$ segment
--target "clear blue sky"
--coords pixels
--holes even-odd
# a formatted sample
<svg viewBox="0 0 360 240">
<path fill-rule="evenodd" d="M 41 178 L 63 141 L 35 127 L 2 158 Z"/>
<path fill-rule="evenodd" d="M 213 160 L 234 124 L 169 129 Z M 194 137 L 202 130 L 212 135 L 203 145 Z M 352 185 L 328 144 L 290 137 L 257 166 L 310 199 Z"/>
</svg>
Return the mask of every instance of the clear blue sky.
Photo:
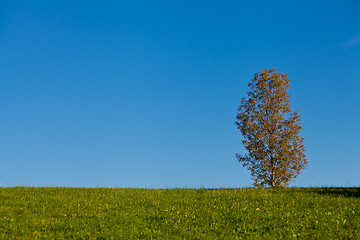
<svg viewBox="0 0 360 240">
<path fill-rule="evenodd" d="M 0 6 L 0 186 L 74 186 L 97 187 L 247 187 L 252 185 L 250 173 L 237 162 L 235 154 L 244 152 L 241 135 L 234 123 L 238 105 L 248 90 L 247 85 L 254 73 L 264 68 L 277 67 L 278 71 L 288 74 L 291 81 L 292 109 L 300 109 L 309 165 L 291 186 L 360 186 L 360 92 L 360 2 L 356 0 L 332 1 L 124 1 L 11 1 L 2 0 Z"/>
</svg>

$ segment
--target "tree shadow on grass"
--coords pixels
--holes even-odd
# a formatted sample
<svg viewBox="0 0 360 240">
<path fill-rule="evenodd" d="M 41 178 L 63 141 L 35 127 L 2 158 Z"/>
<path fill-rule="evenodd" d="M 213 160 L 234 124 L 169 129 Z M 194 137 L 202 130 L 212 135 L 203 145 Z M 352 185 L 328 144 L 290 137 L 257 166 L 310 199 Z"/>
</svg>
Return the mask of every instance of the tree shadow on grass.
<svg viewBox="0 0 360 240">
<path fill-rule="evenodd" d="M 349 197 L 360 198 L 360 188 L 354 187 L 347 188 L 337 187 L 327 187 L 325 188 L 317 188 L 311 189 L 311 191 L 316 193 L 325 195 L 336 196 Z"/>
</svg>

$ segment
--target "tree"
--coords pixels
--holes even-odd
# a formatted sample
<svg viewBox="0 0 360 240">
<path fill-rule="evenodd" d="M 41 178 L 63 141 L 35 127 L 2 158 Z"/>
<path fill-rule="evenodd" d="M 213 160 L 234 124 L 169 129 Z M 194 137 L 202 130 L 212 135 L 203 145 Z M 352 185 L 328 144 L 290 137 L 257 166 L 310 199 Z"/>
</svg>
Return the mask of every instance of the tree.
<svg viewBox="0 0 360 240">
<path fill-rule="evenodd" d="M 295 178 L 299 175 L 301 170 L 307 166 L 307 161 L 304 153 L 305 149 L 303 142 L 303 137 L 299 136 L 301 129 L 299 110 L 296 112 L 291 112 L 290 103 L 290 96 L 288 92 L 290 80 L 288 78 L 287 74 L 277 73 L 276 68 L 272 69 L 266 69 L 254 74 L 254 77 L 248 85 L 251 89 L 247 94 L 249 98 L 243 98 L 238 109 L 236 125 L 244 137 L 242 144 L 248 152 L 247 154 L 236 154 L 238 161 L 251 172 L 255 186 L 260 187 L 268 186 L 271 187 L 279 187 L 288 186 L 291 180 Z"/>
</svg>

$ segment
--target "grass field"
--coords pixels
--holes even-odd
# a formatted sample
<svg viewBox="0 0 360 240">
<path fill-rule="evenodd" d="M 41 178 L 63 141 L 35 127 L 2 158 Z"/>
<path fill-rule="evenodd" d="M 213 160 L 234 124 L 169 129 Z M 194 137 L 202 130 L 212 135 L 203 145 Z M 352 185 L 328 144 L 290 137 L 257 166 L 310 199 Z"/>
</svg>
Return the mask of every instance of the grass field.
<svg viewBox="0 0 360 240">
<path fill-rule="evenodd" d="M 275 189 L 117 189 L 107 188 L 14 187 L 10 188 L 0 188 L 0 239 L 293 239 L 360 239 L 360 188 L 305 188 Z"/>
</svg>

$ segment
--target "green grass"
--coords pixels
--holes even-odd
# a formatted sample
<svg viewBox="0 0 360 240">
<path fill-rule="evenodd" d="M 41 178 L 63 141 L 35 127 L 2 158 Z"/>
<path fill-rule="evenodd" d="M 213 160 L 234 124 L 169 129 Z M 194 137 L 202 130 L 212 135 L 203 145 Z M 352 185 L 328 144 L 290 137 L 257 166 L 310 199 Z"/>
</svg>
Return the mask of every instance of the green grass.
<svg viewBox="0 0 360 240">
<path fill-rule="evenodd" d="M 22 187 L 0 188 L 0 239 L 293 239 L 360 239 L 360 188 L 321 188 L 259 189 L 123 189 L 97 188 L 71 188 L 49 187 L 44 188 Z"/>
</svg>

